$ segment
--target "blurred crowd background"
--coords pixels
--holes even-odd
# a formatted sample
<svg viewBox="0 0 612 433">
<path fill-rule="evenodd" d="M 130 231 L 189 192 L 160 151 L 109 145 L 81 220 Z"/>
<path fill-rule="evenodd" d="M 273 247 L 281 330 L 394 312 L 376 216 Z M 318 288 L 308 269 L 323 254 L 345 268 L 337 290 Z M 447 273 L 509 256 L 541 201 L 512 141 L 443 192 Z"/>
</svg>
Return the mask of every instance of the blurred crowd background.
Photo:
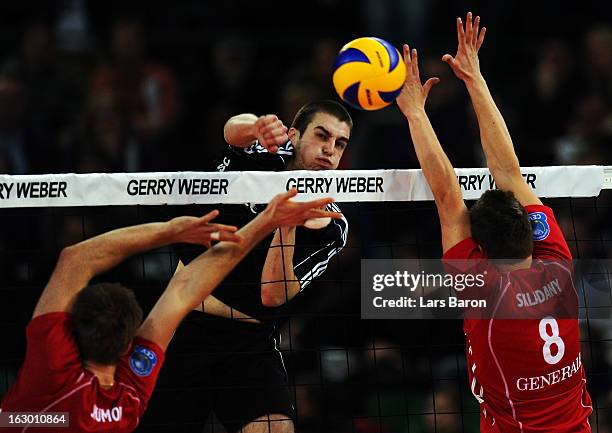
<svg viewBox="0 0 612 433">
<path fill-rule="evenodd" d="M 508 122 L 524 165 L 603 163 L 609 161 L 612 124 L 612 12 L 608 2 L 556 4 L 552 15 L 548 1 L 527 6 L 516 2 L 500 2 L 361 0 L 319 0 L 294 2 L 291 10 L 283 3 L 260 4 L 235 0 L 218 3 L 183 1 L 170 5 L 164 2 L 89 2 L 82 0 L 6 2 L 0 21 L 0 157 L 2 172 L 29 173 L 203 169 L 223 144 L 222 125 L 228 117 L 239 112 L 276 113 L 288 125 L 301 104 L 318 97 L 336 98 L 329 74 L 340 46 L 357 36 L 374 35 L 389 40 L 399 47 L 405 42 L 420 49 L 423 76 L 439 76 L 442 80 L 430 96 L 428 110 L 441 140 L 457 167 L 481 165 L 477 131 L 464 87 L 440 60 L 442 54 L 456 50 L 454 18 L 472 8 L 489 31 L 481 56 L 482 68 Z M 355 137 L 343 164 L 345 168 L 416 167 L 416 162 L 406 142 L 406 128 L 395 106 L 375 113 L 355 113 Z M 384 144 L 384 153 L 374 143 Z"/>
<path fill-rule="evenodd" d="M 422 77 L 437 76 L 442 80 L 430 93 L 427 109 L 438 136 L 456 167 L 483 166 L 477 124 L 464 87 L 439 58 L 456 50 L 455 18 L 472 10 L 489 30 L 481 54 L 481 67 L 508 123 L 522 165 L 611 164 L 612 157 L 612 3 L 601 1 L 523 3 L 451 0 L 320 0 L 260 3 L 235 0 L 162 2 L 140 1 L 30 0 L 4 3 L 0 17 L 0 173 L 17 174 L 208 170 L 224 145 L 222 126 L 231 115 L 243 112 L 278 115 L 288 126 L 300 105 L 317 98 L 337 98 L 331 84 L 331 69 L 338 49 L 353 38 L 370 35 L 389 40 L 398 48 L 405 42 L 420 49 Z M 468 390 L 463 337 L 459 321 L 365 321 L 359 319 L 359 267 L 361 258 L 440 257 L 437 218 L 431 203 L 343 205 L 351 226 L 348 246 L 319 282 L 278 315 L 300 423 L 299 432 L 477 432 L 478 406 Z M 3 210 L 0 214 L 0 271 L 4 278 L 0 314 L 7 351 L 0 359 L 0 396 L 12 381 L 24 351 L 23 329 L 60 248 L 108 228 L 146 220 L 139 209 L 103 208 L 35 211 Z M 373 113 L 350 110 L 356 123 L 341 169 L 418 168 L 405 121 L 394 106 Z M 552 201 L 575 257 L 606 258 L 612 254 L 611 196 L 604 192 L 598 199 L 568 199 Z M 612 432 L 612 339 L 610 320 L 583 322 L 583 355 L 596 408 L 592 424 L 599 433 Z M 140 297 L 155 297 L 172 270 L 171 253 L 162 251 L 120 269 L 119 279 L 136 288 Z M 222 431 L 212 420 L 206 431 Z"/>
</svg>

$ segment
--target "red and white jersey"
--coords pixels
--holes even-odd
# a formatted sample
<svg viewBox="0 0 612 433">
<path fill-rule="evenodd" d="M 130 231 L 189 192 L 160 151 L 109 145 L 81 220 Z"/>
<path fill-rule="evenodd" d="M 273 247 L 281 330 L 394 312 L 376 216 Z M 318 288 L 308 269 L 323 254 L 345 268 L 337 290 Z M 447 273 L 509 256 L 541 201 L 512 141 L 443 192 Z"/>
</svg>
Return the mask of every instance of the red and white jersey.
<svg viewBox="0 0 612 433">
<path fill-rule="evenodd" d="M 493 301 L 487 319 L 464 319 L 469 380 L 469 385 L 481 408 L 481 432 L 526 433 L 544 432 L 567 433 L 591 432 L 587 417 L 592 413 L 592 404 L 587 389 L 580 351 L 579 325 L 576 314 L 556 317 L 560 305 L 575 305 L 576 293 L 572 277 L 571 254 L 551 209 L 540 204 L 526 207 L 534 226 L 534 243 L 532 268 L 500 273 L 488 261 L 471 237 L 461 241 L 444 254 L 443 260 L 460 260 L 473 259 L 487 276 L 482 296 Z M 529 319 L 510 319 L 507 317 L 522 317 Z"/>
<path fill-rule="evenodd" d="M 22 425 L 18 428 L 0 428 L 1 432 L 31 431 L 60 432 L 130 432 L 135 429 L 153 391 L 164 357 L 164 351 L 153 342 L 140 338 L 135 338 L 129 352 L 122 358 L 117 366 L 114 385 L 108 389 L 102 388 L 94 374 L 83 368 L 80 354 L 73 336 L 70 313 L 54 312 L 39 316 L 31 320 L 26 329 L 27 341 L 26 357 L 15 382 L 0 405 L 2 412 L 29 412 L 46 413 L 69 412 L 69 428 L 44 428 Z"/>
</svg>

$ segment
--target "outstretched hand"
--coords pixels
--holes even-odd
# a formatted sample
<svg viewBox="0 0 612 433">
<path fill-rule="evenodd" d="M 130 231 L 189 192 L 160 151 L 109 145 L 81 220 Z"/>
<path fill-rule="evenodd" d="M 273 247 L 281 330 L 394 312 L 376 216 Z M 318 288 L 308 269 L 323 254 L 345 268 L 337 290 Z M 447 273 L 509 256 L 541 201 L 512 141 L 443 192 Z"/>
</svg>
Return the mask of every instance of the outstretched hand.
<svg viewBox="0 0 612 433">
<path fill-rule="evenodd" d="M 472 13 L 468 12 L 465 25 L 465 30 L 461 18 L 457 18 L 457 27 L 458 47 L 456 55 L 454 57 L 449 54 L 445 54 L 441 59 L 448 64 L 458 78 L 464 81 L 480 76 L 480 70 L 478 52 L 484 41 L 486 30 L 485 26 L 479 30 L 480 18 L 478 15 L 472 22 Z"/>
<path fill-rule="evenodd" d="M 276 115 L 271 114 L 269 115 L 260 116 L 255 123 L 254 128 L 255 128 L 254 135 L 262 146 L 272 153 L 276 153 L 281 145 L 285 144 L 289 139 L 287 133 L 288 129 Z"/>
<path fill-rule="evenodd" d="M 423 86 L 421 82 L 418 64 L 418 57 L 417 50 L 413 48 L 411 53 L 409 45 L 405 44 L 403 46 L 404 61 L 406 66 L 406 79 L 399 95 L 396 100 L 399 107 L 403 114 L 408 117 L 416 113 L 424 111 L 425 102 L 432 87 L 440 81 L 437 77 L 429 78 Z"/>
<path fill-rule="evenodd" d="M 227 225 L 209 223 L 220 214 L 218 210 L 214 210 L 201 217 L 184 216 L 175 218 L 169 221 L 173 231 L 174 242 L 181 243 L 201 244 L 210 247 L 212 241 L 242 242 L 242 237 L 235 233 L 238 227 Z"/>
<path fill-rule="evenodd" d="M 326 206 L 334 201 L 332 198 L 326 198 L 304 202 L 291 201 L 290 198 L 297 196 L 297 189 L 293 188 L 286 192 L 276 195 L 270 202 L 263 212 L 269 220 L 270 224 L 275 227 L 291 227 L 305 224 L 307 220 L 317 218 L 329 218 L 338 219 L 342 218 L 342 214 L 338 212 L 332 212 L 323 210 Z"/>
</svg>

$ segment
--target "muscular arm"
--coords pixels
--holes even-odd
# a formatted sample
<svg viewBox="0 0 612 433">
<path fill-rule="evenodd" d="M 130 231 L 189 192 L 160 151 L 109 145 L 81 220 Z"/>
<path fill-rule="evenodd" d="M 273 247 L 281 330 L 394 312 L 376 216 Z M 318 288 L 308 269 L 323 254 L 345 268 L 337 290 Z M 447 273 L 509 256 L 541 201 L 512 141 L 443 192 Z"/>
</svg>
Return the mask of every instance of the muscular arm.
<svg viewBox="0 0 612 433">
<path fill-rule="evenodd" d="M 443 56 L 443 60 L 449 64 L 456 76 L 464 82 L 469 93 L 479 124 L 481 141 L 489 169 L 499 189 L 512 191 L 522 205 L 541 204 L 540 200 L 526 183 L 521 174 L 519 162 L 513 146 L 511 137 L 503 117 L 495 103 L 480 69 L 478 56 L 478 52 L 484 40 L 486 28 L 479 32 L 480 17 L 477 17 L 473 24 L 471 12 L 467 14 L 465 31 L 461 19 L 457 19 L 458 50 L 454 58 L 448 54 Z"/>
<path fill-rule="evenodd" d="M 276 231 L 267 254 L 261 277 L 261 297 L 263 305 L 270 307 L 280 306 L 295 296 L 301 289 L 300 283 L 295 275 L 293 259 L 294 253 L 296 227 L 282 228 Z"/>
<path fill-rule="evenodd" d="M 259 117 L 253 114 L 246 113 L 234 116 L 229 119 L 224 126 L 224 137 L 226 142 L 232 146 L 244 148 L 248 147 L 258 140 L 260 144 L 273 153 L 277 151 L 279 146 L 285 144 L 288 140 L 287 129 L 276 115 L 267 115 Z"/>
<path fill-rule="evenodd" d="M 244 113 L 232 117 L 224 124 L 224 137 L 226 142 L 232 146 L 244 148 L 250 146 L 256 140 L 255 129 L 255 124 L 258 118 L 255 114 Z"/>
<path fill-rule="evenodd" d="M 79 291 L 85 287 L 94 276 L 113 267 L 131 255 L 167 244 L 172 237 L 170 227 L 164 223 L 153 223 L 143 225 L 123 228 L 106 233 L 65 248 L 61 253 L 55 269 L 34 310 L 34 317 L 52 311 L 68 311 L 74 297 Z"/>
<path fill-rule="evenodd" d="M 138 331 L 139 336 L 155 342 L 165 351 L 176 329 L 184 317 L 207 297 L 248 252 L 272 230 L 273 226 L 263 218 L 256 218 L 237 233 L 244 238 L 241 243 L 220 242 L 199 256 L 187 265 L 177 270 L 166 289 L 149 314 Z"/>
<path fill-rule="evenodd" d="M 512 191 L 516 197 L 523 206 L 534 204 L 542 204 L 540 200 L 525 181 L 521 173 L 519 161 L 514 149 L 510 135 L 502 115 L 495 103 L 484 79 L 481 75 L 465 82 L 478 120 L 482 146 L 486 157 L 488 167 L 499 189 Z"/>
<path fill-rule="evenodd" d="M 443 251 L 445 252 L 457 243 L 471 235 L 468 209 L 464 203 L 455 172 L 450 161 L 441 146 L 437 138 L 429 120 L 424 112 L 408 117 L 410 132 L 416 153 L 424 175 L 432 191 L 440 219 Z"/>
<path fill-rule="evenodd" d="M 411 137 L 414 145 L 416 154 L 425 177 L 432 191 L 438 212 L 441 226 L 443 250 L 446 251 L 460 241 L 471 235 L 468 210 L 464 203 L 456 175 L 450 161 L 442 148 L 424 109 L 424 104 L 430 89 L 439 80 L 431 77 L 422 87 L 419 75 L 418 66 L 418 57 L 415 49 L 410 56 L 409 47 L 404 45 L 404 57 L 407 69 L 407 78 L 397 101 L 401 110 L 408 120 Z"/>
<path fill-rule="evenodd" d="M 87 286 L 91 278 L 110 269 L 132 255 L 175 242 L 183 242 L 204 243 L 210 241 L 212 232 L 221 232 L 221 239 L 236 239 L 232 233 L 236 228 L 217 224 L 207 224 L 219 213 L 214 211 L 203 217 L 180 217 L 164 223 L 152 223 L 117 229 L 86 240 L 64 249 L 61 253 L 56 266 L 34 310 L 34 317 L 53 311 L 68 311 L 77 293 Z"/>
<path fill-rule="evenodd" d="M 265 210 L 237 233 L 244 240 L 238 244 L 220 242 L 177 271 L 171 280 L 167 288 L 145 320 L 138 333 L 141 336 L 155 342 L 165 350 L 179 324 L 185 316 L 209 295 L 214 289 L 252 248 L 264 238 L 275 227 L 290 227 L 302 224 L 309 218 L 323 217 L 340 218 L 340 213 L 322 211 L 321 207 L 331 203 L 332 199 L 323 199 L 300 203 L 288 201 L 298 192 L 294 189 L 286 193 L 277 195 L 270 203 Z"/>
</svg>

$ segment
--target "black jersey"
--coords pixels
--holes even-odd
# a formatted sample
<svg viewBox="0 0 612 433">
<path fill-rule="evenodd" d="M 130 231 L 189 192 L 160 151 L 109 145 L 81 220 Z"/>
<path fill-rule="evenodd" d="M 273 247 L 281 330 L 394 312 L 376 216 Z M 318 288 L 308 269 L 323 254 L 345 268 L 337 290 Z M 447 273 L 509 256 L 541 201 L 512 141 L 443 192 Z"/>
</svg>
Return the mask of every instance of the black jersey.
<svg viewBox="0 0 612 433">
<path fill-rule="evenodd" d="M 280 146 L 276 154 L 271 153 L 257 141 L 253 144 L 245 148 L 240 148 L 228 145 L 226 146 L 222 155 L 216 166 L 216 171 L 224 172 L 225 171 L 283 171 L 288 163 L 293 158 L 294 150 L 293 144 L 290 140 Z"/>
<path fill-rule="evenodd" d="M 332 221 L 326 227 L 314 230 L 303 227 L 297 227 L 293 261 L 295 274 L 300 283 L 301 290 L 305 289 L 313 280 L 323 274 L 332 260 L 347 243 L 348 221 L 344 218 Z M 265 320 L 270 310 L 261 303 L 261 273 L 273 235 L 269 235 L 246 257 L 236 267 L 214 291 L 214 296 L 229 306 L 257 319 Z M 227 146 L 216 166 L 217 171 L 282 171 L 293 157 L 294 147 L 289 140 L 285 145 L 280 146 L 276 154 L 269 153 L 258 141 L 246 148 Z M 265 208 L 265 205 L 244 204 L 246 205 L 228 205 L 221 208 L 220 222 L 241 227 L 246 224 Z M 190 249 L 178 254 L 185 265 L 203 250 Z M 327 210 L 341 212 L 337 204 L 333 203 L 328 205 Z"/>
</svg>

